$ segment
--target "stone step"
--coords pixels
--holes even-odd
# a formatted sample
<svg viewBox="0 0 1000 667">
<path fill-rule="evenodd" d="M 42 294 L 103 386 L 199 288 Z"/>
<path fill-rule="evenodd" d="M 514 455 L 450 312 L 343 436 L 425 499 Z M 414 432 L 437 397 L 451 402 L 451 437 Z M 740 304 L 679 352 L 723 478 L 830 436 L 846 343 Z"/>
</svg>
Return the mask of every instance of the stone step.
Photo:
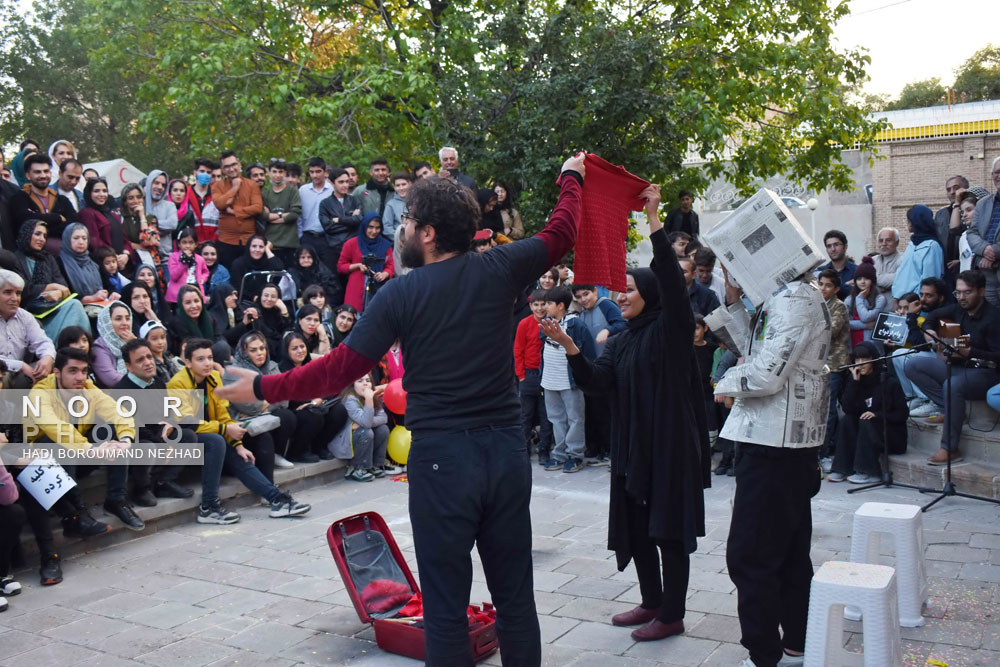
<svg viewBox="0 0 1000 667">
<path fill-rule="evenodd" d="M 192 467 L 183 470 L 179 482 L 196 491 L 190 499 L 159 498 L 155 507 L 133 507 L 146 524 L 143 531 L 131 531 L 116 517 L 105 513 L 102 506 L 105 488 L 105 476 L 103 471 L 95 471 L 79 480 L 82 496 L 94 518 L 110 525 L 110 531 L 98 537 L 85 540 L 63 538 L 61 524 L 58 517 L 51 518 L 56 550 L 63 557 L 99 549 L 149 535 L 159 530 L 194 521 L 201 498 L 200 489 L 200 469 Z M 337 459 L 308 464 L 298 463 L 291 469 L 275 468 L 274 481 L 282 490 L 295 494 L 297 490 L 329 482 L 342 477 L 348 461 Z M 223 475 L 219 491 L 219 498 L 228 509 L 256 508 L 265 511 L 259 499 L 234 477 Z M 34 566 L 37 547 L 32 531 L 26 525 L 21 534 L 22 547 L 30 565 Z"/>
</svg>

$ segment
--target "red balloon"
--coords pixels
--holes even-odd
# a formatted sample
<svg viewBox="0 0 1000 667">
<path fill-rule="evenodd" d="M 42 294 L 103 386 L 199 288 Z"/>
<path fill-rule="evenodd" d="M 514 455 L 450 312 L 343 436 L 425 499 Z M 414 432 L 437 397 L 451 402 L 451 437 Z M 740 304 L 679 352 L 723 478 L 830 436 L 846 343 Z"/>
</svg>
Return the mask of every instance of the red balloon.
<svg viewBox="0 0 1000 667">
<path fill-rule="evenodd" d="M 403 388 L 401 379 L 395 379 L 388 383 L 383 394 L 383 401 L 386 408 L 393 413 L 401 415 L 405 415 L 406 407 L 406 400 L 407 393 Z"/>
</svg>

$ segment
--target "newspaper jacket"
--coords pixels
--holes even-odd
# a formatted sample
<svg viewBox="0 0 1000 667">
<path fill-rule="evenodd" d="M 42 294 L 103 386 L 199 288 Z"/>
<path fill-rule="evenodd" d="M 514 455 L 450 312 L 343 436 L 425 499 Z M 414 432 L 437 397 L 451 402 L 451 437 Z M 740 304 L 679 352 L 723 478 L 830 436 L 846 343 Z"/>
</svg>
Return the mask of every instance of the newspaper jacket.
<svg viewBox="0 0 1000 667">
<path fill-rule="evenodd" d="M 747 345 L 745 363 L 731 368 L 717 384 L 715 393 L 736 398 L 735 403 L 720 435 L 731 440 L 775 447 L 796 448 L 820 447 L 824 442 L 829 402 L 829 390 L 826 363 L 831 333 L 831 319 L 823 298 L 816 285 L 795 280 L 787 288 L 765 300 Z"/>
</svg>

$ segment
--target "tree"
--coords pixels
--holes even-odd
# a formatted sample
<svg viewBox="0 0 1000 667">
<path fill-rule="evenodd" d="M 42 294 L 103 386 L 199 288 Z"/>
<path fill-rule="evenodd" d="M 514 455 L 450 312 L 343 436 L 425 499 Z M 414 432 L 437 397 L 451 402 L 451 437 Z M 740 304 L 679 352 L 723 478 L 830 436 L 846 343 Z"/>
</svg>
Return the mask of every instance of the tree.
<svg viewBox="0 0 1000 667">
<path fill-rule="evenodd" d="M 7 137 L 30 137 L 40 142 L 43 150 L 56 139 L 71 139 L 83 161 L 95 161 L 124 156 L 146 171 L 157 165 L 169 169 L 184 164 L 189 170 L 186 142 L 177 139 L 182 119 L 176 118 L 159 133 L 149 133 L 135 126 L 140 107 L 135 95 L 142 79 L 124 67 L 120 57 L 99 61 L 91 59 L 88 54 L 101 41 L 110 37 L 106 30 L 94 33 L 79 29 L 78 24 L 90 14 L 87 5 L 61 0 L 51 3 L 39 3 L 34 14 L 24 15 L 22 3 L 6 3 L 0 15 L 0 78 L 6 82 L 0 89 L 0 135 Z"/>
<path fill-rule="evenodd" d="M 959 95 L 965 95 L 965 101 L 979 101 L 1000 99 L 1000 48 L 990 45 L 978 51 L 965 62 L 956 72 L 956 79 L 953 87 Z"/>
<path fill-rule="evenodd" d="M 905 85 L 898 99 L 885 105 L 884 110 L 895 110 L 921 108 L 946 104 L 946 89 L 941 83 L 940 78 L 935 77 L 930 79 L 912 82 Z"/>
<path fill-rule="evenodd" d="M 838 160 L 843 149 L 873 150 L 878 122 L 870 121 L 861 107 L 845 100 L 841 90 L 861 85 L 868 56 L 833 47 L 833 25 L 848 12 L 846 3 L 831 5 L 825 0 L 735 0 L 728 2 L 633 0 L 299 0 L 192 0 L 153 4 L 142 0 L 79 0 L 81 31 L 100 36 L 86 52 L 97 68 L 121 69 L 126 80 L 136 82 L 136 127 L 144 137 L 180 135 L 193 153 L 214 153 L 227 146 L 248 157 L 320 155 L 363 163 L 381 153 L 395 165 L 435 157 L 437 147 L 445 143 L 459 146 L 465 167 L 484 185 L 500 178 L 521 194 L 520 207 L 530 228 L 541 225 L 556 192 L 553 175 L 568 152 L 586 148 L 670 188 L 702 186 L 723 173 L 745 191 L 760 179 L 780 172 L 818 188 L 851 188 L 850 170 Z M 706 161 L 702 168 L 685 166 L 692 156 Z"/>
</svg>

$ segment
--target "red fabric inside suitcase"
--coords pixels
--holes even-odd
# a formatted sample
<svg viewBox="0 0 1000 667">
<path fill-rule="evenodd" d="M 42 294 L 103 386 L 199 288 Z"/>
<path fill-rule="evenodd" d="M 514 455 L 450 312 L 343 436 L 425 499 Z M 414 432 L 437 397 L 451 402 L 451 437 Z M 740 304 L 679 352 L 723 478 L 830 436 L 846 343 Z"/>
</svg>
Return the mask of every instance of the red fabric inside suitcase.
<svg viewBox="0 0 1000 667">
<path fill-rule="evenodd" d="M 424 659 L 424 628 L 391 620 L 407 600 L 402 600 L 402 592 L 408 587 L 410 596 L 419 592 L 418 584 L 383 518 L 376 512 L 366 512 L 344 518 L 331 524 L 327 532 L 328 544 L 350 598 L 361 620 L 374 626 L 377 645 L 384 650 L 420 660 Z M 498 647 L 495 623 L 489 622 L 470 630 L 469 637 L 473 656 L 477 662 L 494 653 Z M 492 606 L 486 603 L 481 611 L 492 612 Z M 386 550 L 394 565 L 386 564 Z M 363 584 L 362 591 L 358 591 L 358 584 Z"/>
</svg>

